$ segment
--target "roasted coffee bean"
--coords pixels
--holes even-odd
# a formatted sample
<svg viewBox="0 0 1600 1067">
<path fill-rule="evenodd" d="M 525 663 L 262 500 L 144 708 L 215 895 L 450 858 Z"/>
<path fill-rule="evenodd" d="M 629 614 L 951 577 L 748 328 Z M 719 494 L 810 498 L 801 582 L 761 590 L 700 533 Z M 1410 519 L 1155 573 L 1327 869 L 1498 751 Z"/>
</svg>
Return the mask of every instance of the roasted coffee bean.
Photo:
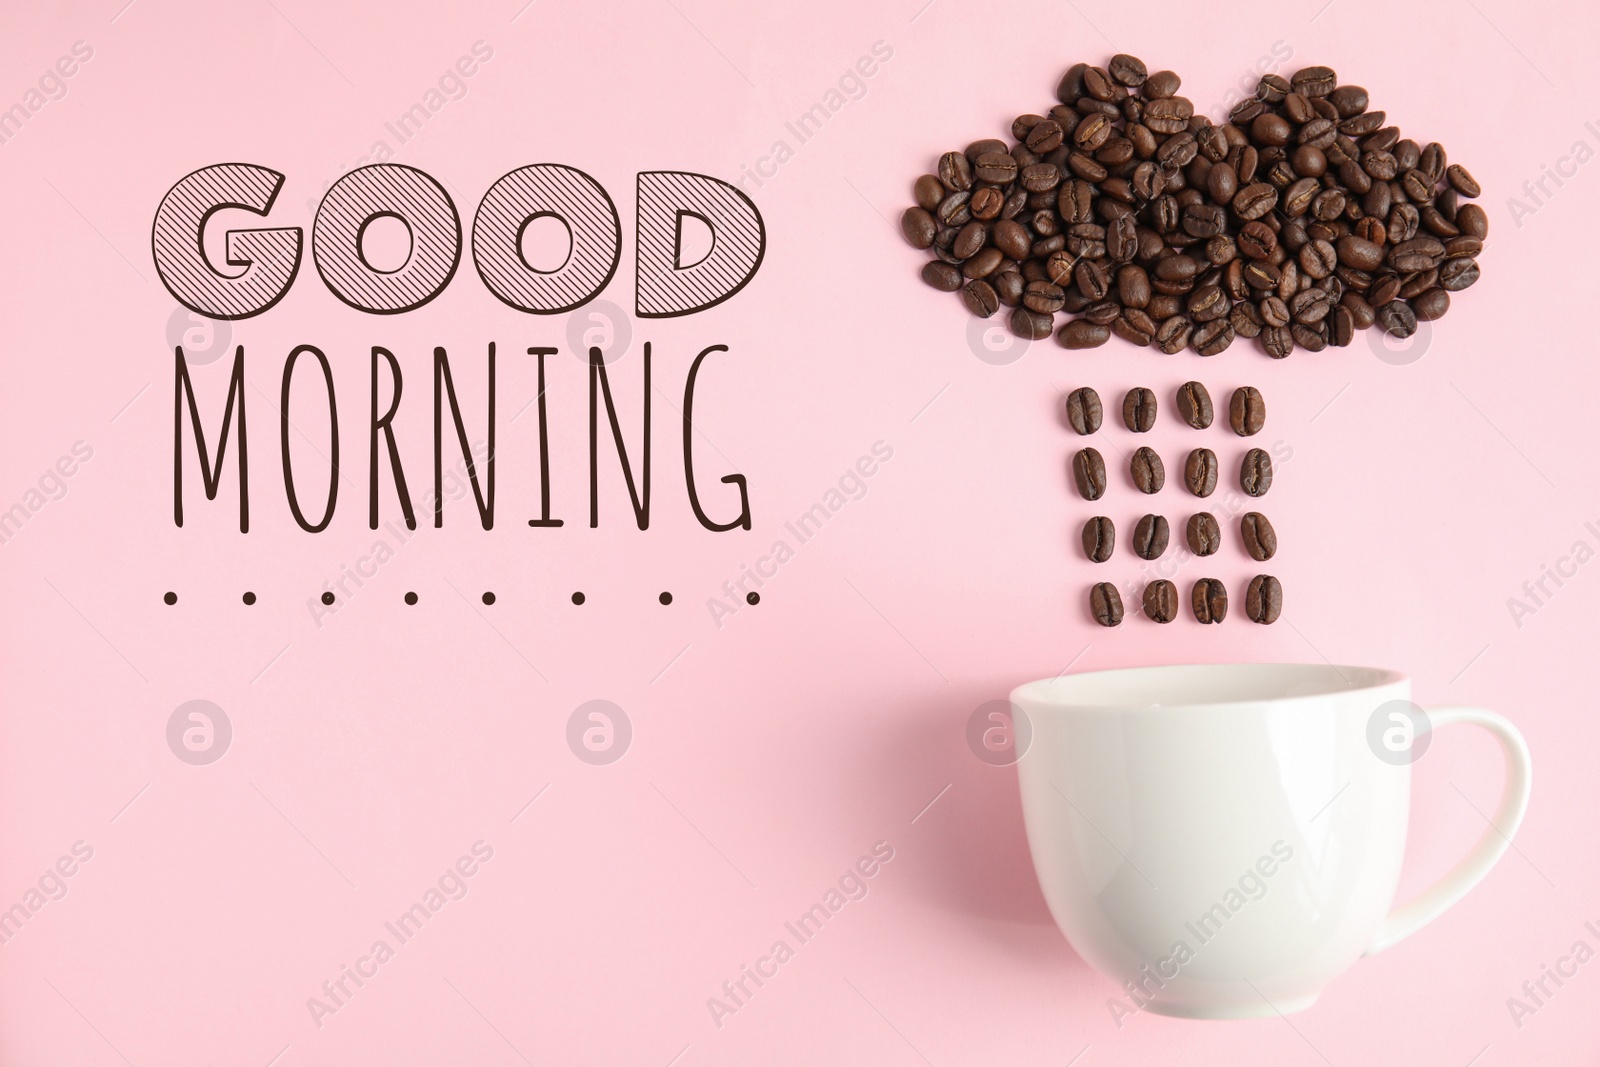
<svg viewBox="0 0 1600 1067">
<path fill-rule="evenodd" d="M 1411 308 L 1403 302 L 1396 299 L 1377 308 L 1376 320 L 1386 333 L 1401 339 L 1410 337 L 1417 329 L 1417 317 Z"/>
<path fill-rule="evenodd" d="M 1157 347 L 1165 354 L 1172 355 L 1182 351 L 1189 344 L 1194 325 L 1182 315 L 1174 315 L 1164 320 L 1159 324 L 1154 340 Z"/>
<path fill-rule="evenodd" d="M 1103 582 L 1093 586 L 1090 591 L 1090 610 L 1093 617 L 1100 625 L 1110 627 L 1119 625 L 1123 621 L 1124 611 L 1120 595 L 1113 583 Z"/>
<path fill-rule="evenodd" d="M 1223 622 L 1227 614 L 1228 602 L 1225 584 L 1218 579 L 1202 578 L 1196 581 L 1192 589 L 1191 600 L 1192 611 L 1197 621 L 1206 624 Z"/>
<path fill-rule="evenodd" d="M 1080 494 L 1087 500 L 1097 500 L 1104 494 L 1107 483 L 1105 464 L 1100 453 L 1092 447 L 1085 447 L 1075 454 L 1073 461 L 1073 471 Z"/>
<path fill-rule="evenodd" d="M 1144 113 L 1144 124 L 1157 134 L 1171 135 L 1187 131 L 1189 121 L 1193 114 L 1193 104 L 1182 96 L 1171 96 L 1152 100 L 1146 105 Z"/>
<path fill-rule="evenodd" d="M 1264 328 L 1260 336 L 1262 346 L 1269 356 L 1276 359 L 1286 358 L 1293 353 L 1295 345 L 1293 335 L 1288 327 L 1269 327 Z"/>
<path fill-rule="evenodd" d="M 1456 215 L 1456 224 L 1462 234 L 1482 240 L 1487 236 L 1488 218 L 1484 209 L 1475 204 L 1460 205 Z"/>
<path fill-rule="evenodd" d="M 1181 80 L 1178 75 L 1168 69 L 1151 73 L 1146 80 L 1143 87 L 1145 97 L 1150 100 L 1171 98 L 1176 94 L 1181 85 Z"/>
<path fill-rule="evenodd" d="M 974 173 L 978 180 L 997 185 L 1006 185 L 1017 178 L 1018 168 L 1015 158 L 1008 153 L 1000 151 L 982 153 L 975 161 Z"/>
<path fill-rule="evenodd" d="M 938 178 L 948 191 L 953 192 L 969 190 L 973 182 L 971 162 L 965 154 L 958 152 L 947 152 L 940 159 L 938 166 Z"/>
<path fill-rule="evenodd" d="M 1197 326 L 1190 338 L 1192 347 L 1200 356 L 1213 356 L 1219 354 L 1231 345 L 1234 338 L 1234 332 L 1228 318 L 1221 318 Z"/>
<path fill-rule="evenodd" d="M 1067 397 L 1065 407 L 1069 424 L 1080 435 L 1093 434 L 1100 429 L 1103 419 L 1103 410 L 1100 398 L 1094 388 L 1085 386 L 1072 391 Z"/>
<path fill-rule="evenodd" d="M 1048 316 L 1063 308 L 1065 301 L 1065 293 L 1062 288 L 1050 282 L 1042 280 L 1028 283 L 1023 300 L 1026 307 L 1035 312 Z"/>
<path fill-rule="evenodd" d="M 985 278 L 999 269 L 1005 257 L 999 249 L 987 246 L 961 264 L 963 275 L 969 279 L 978 279 Z"/>
<path fill-rule="evenodd" d="M 1206 285 L 1194 290 L 1188 299 L 1186 309 L 1189 318 L 1197 323 L 1209 322 L 1226 316 L 1231 309 L 1231 302 L 1219 285 Z"/>
<path fill-rule="evenodd" d="M 1404 273 L 1427 270 L 1438 267 L 1444 256 L 1444 245 L 1433 237 L 1417 237 L 1393 246 L 1388 252 L 1387 262 L 1394 270 Z"/>
<path fill-rule="evenodd" d="M 928 263 L 922 269 L 921 276 L 926 283 L 936 289 L 946 292 L 953 292 L 961 288 L 964 282 L 960 271 L 952 265 L 935 260 Z"/>
<path fill-rule="evenodd" d="M 1265 325 L 1256 306 L 1245 299 L 1234 305 L 1229 320 L 1237 336 L 1249 338 L 1258 337 Z"/>
<path fill-rule="evenodd" d="M 1136 264 L 1128 264 L 1119 268 L 1117 275 L 1117 296 L 1122 306 L 1143 309 L 1149 303 L 1151 292 L 1148 274 L 1144 268 Z"/>
<path fill-rule="evenodd" d="M 1041 313 L 1024 306 L 1014 309 L 1009 320 L 1011 332 L 1016 336 L 1029 340 L 1041 340 L 1050 336 L 1053 330 L 1052 316 L 1047 313 Z"/>
<path fill-rule="evenodd" d="M 1321 322 L 1331 310 L 1335 303 L 1333 296 L 1328 290 L 1313 286 L 1297 293 L 1288 303 L 1288 308 L 1295 323 L 1308 325 Z"/>
<path fill-rule="evenodd" d="M 963 299 L 968 309 L 973 315 L 986 318 L 993 315 L 999 306 L 998 294 L 992 285 L 982 280 L 969 281 L 963 290 Z"/>
<path fill-rule="evenodd" d="M 1165 551 L 1169 544 L 1170 532 L 1168 521 L 1162 515 L 1146 514 L 1136 524 L 1131 545 L 1134 552 L 1140 559 L 1151 560 L 1159 558 Z"/>
<path fill-rule="evenodd" d="M 1246 614 L 1252 621 L 1262 624 L 1271 624 L 1280 617 L 1282 606 L 1282 589 L 1278 579 L 1269 575 L 1258 575 L 1249 582 L 1246 600 Z"/>
<path fill-rule="evenodd" d="M 1201 512 L 1191 516 L 1187 524 L 1186 535 L 1189 548 L 1198 556 L 1210 556 L 1219 550 L 1221 542 L 1221 532 L 1217 520 L 1210 512 Z"/>
<path fill-rule="evenodd" d="M 1047 154 L 1061 145 L 1064 139 L 1064 131 L 1055 119 L 1043 119 L 1027 130 L 1025 143 L 1030 151 L 1040 155 Z"/>
<path fill-rule="evenodd" d="M 981 222 L 973 221 L 964 226 L 958 233 L 951 247 L 953 254 L 959 258 L 965 260 L 978 252 L 986 243 L 989 237 L 987 229 Z"/>
<path fill-rule="evenodd" d="M 1136 387 L 1128 391 L 1125 396 L 1122 409 L 1124 423 L 1130 431 L 1138 433 L 1148 432 L 1155 425 L 1157 410 L 1157 398 L 1152 390 L 1142 387 Z"/>
<path fill-rule="evenodd" d="M 1481 187 L 1467 170 L 1458 164 L 1451 164 L 1446 168 L 1445 175 L 1450 185 L 1462 196 L 1470 198 L 1475 198 L 1481 194 Z"/>
<path fill-rule="evenodd" d="M 1229 415 L 1230 425 L 1238 436 L 1251 436 L 1259 432 L 1263 428 L 1265 420 L 1265 408 L 1263 396 L 1255 387 L 1245 386 L 1235 390 L 1230 400 Z"/>
<path fill-rule="evenodd" d="M 937 232 L 937 224 L 932 214 L 921 207 L 911 207 L 904 212 L 901 219 L 902 232 L 908 242 L 915 248 L 925 250 L 932 246 Z"/>
<path fill-rule="evenodd" d="M 1337 347 L 1345 347 L 1350 344 L 1358 327 L 1355 324 L 1355 316 L 1347 306 L 1339 305 L 1326 320 L 1329 325 L 1329 343 Z"/>
<path fill-rule="evenodd" d="M 939 221 L 945 225 L 955 227 L 962 226 L 971 219 L 970 203 L 971 193 L 966 191 L 952 192 L 939 206 L 936 213 Z"/>
<path fill-rule="evenodd" d="M 917 206 L 931 213 L 945 196 L 947 191 L 941 180 L 935 175 L 921 175 L 916 181 L 913 188 L 913 198 Z"/>
<path fill-rule="evenodd" d="M 1240 487 L 1249 497 L 1261 497 L 1269 490 L 1273 479 L 1273 470 L 1270 455 L 1260 448 L 1252 448 L 1245 455 L 1241 464 L 1240 477 Z"/>
<path fill-rule="evenodd" d="M 1200 497 L 1208 497 L 1215 490 L 1218 479 L 1218 461 L 1214 452 L 1208 448 L 1201 447 L 1193 450 L 1188 455 L 1185 466 L 1185 484 L 1191 494 Z"/>
<path fill-rule="evenodd" d="M 1241 518 L 1241 537 L 1248 554 L 1256 561 L 1265 561 L 1271 559 L 1277 551 L 1277 541 L 1275 531 L 1270 522 L 1265 516 L 1257 512 L 1248 512 Z"/>
<path fill-rule="evenodd" d="M 1158 623 L 1170 623 L 1178 614 L 1178 595 L 1175 585 L 1168 579 L 1157 579 L 1146 585 L 1142 598 L 1144 611 L 1147 617 Z"/>
<path fill-rule="evenodd" d="M 1015 307 L 1022 303 L 1025 283 L 1021 274 L 1015 270 L 1004 269 L 996 272 L 987 279 L 995 289 L 1000 301 L 1004 306 Z"/>
<path fill-rule="evenodd" d="M 1479 269 L 1475 259 L 1468 258 L 1447 259 L 1439 270 L 1440 287 L 1449 292 L 1459 291 L 1472 285 L 1478 279 Z"/>
<path fill-rule="evenodd" d="M 1205 386 L 1197 381 L 1190 381 L 1178 388 L 1176 401 L 1179 413 L 1184 422 L 1196 429 L 1207 429 L 1214 419 L 1214 410 L 1211 398 Z"/>
<path fill-rule="evenodd" d="M 1416 319 L 1432 321 L 1443 317 L 1450 307 L 1450 295 L 1443 287 L 1436 287 L 1427 290 L 1410 301 Z"/>
<path fill-rule="evenodd" d="M 1081 318 L 1065 323 L 1057 333 L 1057 341 L 1064 348 L 1078 350 L 1097 347 L 1106 343 L 1110 335 L 1110 330 L 1105 326 Z"/>
<path fill-rule="evenodd" d="M 1138 88 L 1146 83 L 1148 76 L 1147 69 L 1143 61 L 1133 56 L 1125 54 L 1119 54 L 1112 57 L 1107 67 L 1109 75 L 1121 84 L 1130 88 Z"/>
<path fill-rule="evenodd" d="M 1092 562 L 1103 563 L 1110 559 L 1115 548 L 1115 525 L 1109 517 L 1097 516 L 1088 520 L 1083 527 L 1081 538 L 1084 553 Z"/>
<path fill-rule="evenodd" d="M 1111 329 L 1121 338 L 1140 347 L 1148 347 L 1153 340 L 1156 330 L 1154 321 L 1146 312 L 1138 309 L 1127 308 L 1111 323 Z"/>
<path fill-rule="evenodd" d="M 1153 494 L 1160 491 L 1164 484 L 1165 478 L 1164 466 L 1158 454 L 1146 446 L 1142 446 L 1134 452 L 1130 462 L 1130 473 L 1136 488 L 1142 493 Z"/>
<path fill-rule="evenodd" d="M 1098 262 L 1088 259 L 1083 259 L 1078 261 L 1073 270 L 1074 281 L 1081 294 L 1092 300 L 1104 299 L 1109 290 L 1109 282 L 1105 270 Z"/>
</svg>

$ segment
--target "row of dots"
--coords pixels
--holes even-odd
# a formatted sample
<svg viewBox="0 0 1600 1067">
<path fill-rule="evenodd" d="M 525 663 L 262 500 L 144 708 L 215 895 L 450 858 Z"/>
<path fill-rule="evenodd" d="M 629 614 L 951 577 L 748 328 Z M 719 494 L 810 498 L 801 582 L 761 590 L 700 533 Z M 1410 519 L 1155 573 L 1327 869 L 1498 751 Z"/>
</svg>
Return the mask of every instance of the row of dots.
<svg viewBox="0 0 1600 1067">
<path fill-rule="evenodd" d="M 496 593 L 487 590 L 480 598 L 484 606 L 491 606 L 496 603 Z M 242 596 L 242 603 L 248 607 L 257 603 L 257 595 L 252 591 L 246 591 Z M 407 591 L 403 597 L 405 604 L 415 606 L 420 599 L 415 591 Z M 657 598 L 662 606 L 670 605 L 674 599 L 672 593 L 663 590 Z M 583 605 L 586 601 L 586 595 L 580 591 L 574 591 L 570 598 L 573 605 Z M 326 591 L 321 594 L 321 602 L 325 605 L 332 606 L 336 601 L 335 593 Z M 163 596 L 164 603 L 171 607 L 179 601 L 176 592 L 168 591 Z M 761 598 L 758 592 L 750 591 L 745 598 L 746 602 L 753 606 L 759 603 Z"/>
</svg>

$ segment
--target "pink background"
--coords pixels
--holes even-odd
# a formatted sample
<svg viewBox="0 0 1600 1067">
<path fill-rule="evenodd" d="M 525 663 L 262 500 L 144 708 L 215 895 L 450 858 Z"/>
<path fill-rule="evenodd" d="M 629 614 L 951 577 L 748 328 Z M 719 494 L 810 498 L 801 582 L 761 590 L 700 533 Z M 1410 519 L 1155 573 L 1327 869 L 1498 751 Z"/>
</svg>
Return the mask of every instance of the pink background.
<svg viewBox="0 0 1600 1067">
<path fill-rule="evenodd" d="M 12 11 L 0 40 L 0 104 L 10 105 L 80 39 L 94 54 L 0 151 L 5 228 L 0 510 L 20 501 L 78 440 L 93 453 L 0 549 L 0 598 L 7 606 L 0 772 L 0 908 L 12 905 L 81 840 L 94 854 L 0 951 L 0 1063 L 19 1064 L 644 1063 L 1576 1063 L 1594 1050 L 1600 963 L 1589 963 L 1519 1028 L 1505 1004 L 1600 919 L 1592 665 L 1597 566 L 1585 564 L 1518 626 L 1506 602 L 1600 526 L 1586 244 L 1593 239 L 1600 174 L 1585 166 L 1518 221 L 1506 201 L 1583 141 L 1600 148 L 1584 90 L 1599 76 L 1588 7 L 1480 0 L 1418 18 L 1390 3 L 1029 5 L 1029 27 L 1007 8 L 942 1 L 812 3 L 784 12 L 704 0 L 364 5 L 110 0 Z M 1514 852 L 1446 917 L 1334 983 L 1308 1014 L 1235 1024 L 1111 1018 L 1115 986 L 1086 968 L 1051 925 L 1027 860 L 1013 771 L 979 763 L 963 740 L 967 715 L 1020 681 L 1073 669 L 1188 660 L 1325 659 L 1404 668 L 1423 703 L 1478 702 L 1512 715 L 1535 752 L 1535 796 Z M 1041 342 L 1003 366 L 976 359 L 960 304 L 923 286 L 893 222 L 935 156 L 1047 106 L 1064 67 L 1125 49 L 1184 75 L 1187 95 L 1214 116 L 1276 43 L 1365 87 L 1409 137 L 1440 141 L 1481 180 L 1492 225 L 1484 276 L 1427 338 L 1386 363 L 1367 342 L 1275 363 L 1243 343 L 1210 362 L 1112 344 L 1085 356 Z M 634 529 L 613 456 L 603 469 L 601 529 L 587 528 L 584 366 L 567 351 L 567 317 L 524 317 L 492 299 L 467 261 L 439 300 L 403 317 L 364 316 L 333 299 L 307 261 L 282 305 L 231 330 L 248 355 L 253 531 L 237 533 L 232 482 L 208 505 L 190 459 L 186 527 L 171 524 L 171 299 L 148 255 L 153 210 L 176 179 L 211 162 L 259 162 L 289 175 L 270 225 L 310 226 L 314 203 L 478 40 L 494 54 L 394 157 L 444 181 L 465 220 L 497 177 L 527 162 L 567 162 L 604 184 L 623 219 L 624 260 L 603 299 L 632 307 L 635 173 L 684 168 L 735 180 L 786 139 L 794 154 L 751 191 L 768 227 L 767 260 L 742 294 L 695 317 L 632 323 L 633 345 L 613 369 L 631 443 L 638 440 L 640 342 L 655 347 L 655 504 L 649 532 Z M 1219 398 L 1250 382 L 1268 398 L 1266 441 L 1293 449 L 1264 508 L 1279 528 L 1285 613 L 1270 629 L 1237 614 L 1251 566 L 1232 535 L 1211 568 L 1236 597 L 1227 625 L 1092 624 L 1076 530 L 1092 510 L 1068 488 L 1060 394 L 1089 383 L 1113 404 L 1133 384 L 1170 392 L 1196 376 Z M 408 372 L 400 441 L 415 495 L 430 481 L 428 351 L 446 345 L 478 435 L 485 343 L 501 349 L 498 524 L 486 533 L 459 499 L 317 625 L 307 603 L 374 544 L 365 522 L 367 351 L 383 343 Z M 316 537 L 294 528 L 281 491 L 275 406 L 283 355 L 299 342 L 321 346 L 336 368 L 346 474 L 332 527 Z M 1482 831 L 1501 777 L 1487 737 L 1447 732 L 1419 765 L 1404 895 L 1442 874 Z M 706 1004 L 880 840 L 895 858 L 736 1014 L 715 1025 Z M 494 858 L 335 1014 L 314 1023 L 307 1004 L 480 839 Z M 881 440 L 894 455 L 763 587 L 763 602 L 715 623 L 707 606 Z M 737 470 L 750 479 L 755 529 L 712 535 L 694 523 L 683 489 L 676 409 L 689 359 L 716 342 L 697 399 L 697 466 L 714 516 L 734 506 L 715 479 Z M 527 528 L 538 505 L 531 400 L 530 344 L 563 346 L 549 364 L 556 531 Z M 635 737 L 619 763 L 591 767 L 566 747 L 567 716 L 591 698 L 625 708 Z M 167 717 L 192 698 L 222 706 L 235 732 L 224 759 L 191 767 L 166 746 Z M 295 392 L 301 494 L 315 510 L 326 483 L 314 366 Z M 893 54 L 802 146 L 786 128 L 880 40 Z M 1175 475 L 1155 504 L 1182 523 L 1181 434 L 1166 411 L 1154 441 Z M 213 435 L 229 360 L 194 371 Z M 1105 502 L 1125 532 L 1143 507 L 1122 480 Z M 1217 429 L 1206 436 L 1232 474 L 1243 446 Z M 1128 434 L 1110 428 L 1101 443 L 1119 473 Z"/>
</svg>

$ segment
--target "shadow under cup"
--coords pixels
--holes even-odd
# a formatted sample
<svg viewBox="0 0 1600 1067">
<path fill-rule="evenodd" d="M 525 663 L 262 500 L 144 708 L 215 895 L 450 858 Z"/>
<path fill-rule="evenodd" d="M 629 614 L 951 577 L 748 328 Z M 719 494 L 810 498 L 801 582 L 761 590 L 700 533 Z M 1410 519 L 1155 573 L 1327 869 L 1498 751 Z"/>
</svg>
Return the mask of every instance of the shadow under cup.
<svg viewBox="0 0 1600 1067">
<path fill-rule="evenodd" d="M 1368 950 L 1393 901 L 1404 850 L 1409 807 L 1410 765 L 1381 759 L 1368 744 L 1368 723 L 1383 704 L 1410 699 L 1410 681 L 1396 672 L 1354 667 L 1254 664 L 1139 668 L 1074 675 L 1022 685 L 1010 697 L 1032 723 L 1032 744 L 1017 765 L 1027 834 L 1041 888 L 1058 926 L 1085 961 L 1124 985 L 1127 1009 L 1198 1018 L 1245 1018 L 1310 1007 L 1325 984 Z"/>
</svg>

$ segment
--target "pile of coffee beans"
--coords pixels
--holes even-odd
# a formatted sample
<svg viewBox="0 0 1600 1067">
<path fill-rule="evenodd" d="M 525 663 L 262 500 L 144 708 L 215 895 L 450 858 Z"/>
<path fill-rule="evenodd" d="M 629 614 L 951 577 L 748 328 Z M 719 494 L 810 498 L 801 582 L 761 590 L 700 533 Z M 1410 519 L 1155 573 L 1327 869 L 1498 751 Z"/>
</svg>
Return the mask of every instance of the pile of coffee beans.
<svg viewBox="0 0 1600 1067">
<path fill-rule="evenodd" d="M 1239 510 L 1242 500 L 1265 496 L 1273 481 L 1271 454 L 1263 448 L 1250 448 L 1242 455 L 1238 483 L 1242 495 L 1224 502 L 1225 519 Z M 1172 542 L 1173 525 L 1164 514 L 1149 513 L 1136 520 L 1126 549 L 1143 562 L 1162 559 Z M 1227 424 L 1239 438 L 1252 437 L 1264 428 L 1267 408 L 1259 389 L 1244 385 L 1233 392 L 1227 407 Z M 1085 445 L 1071 457 L 1071 474 L 1081 497 L 1095 502 L 1105 496 L 1109 482 L 1105 459 L 1097 448 Z M 1084 385 L 1066 395 L 1065 410 L 1068 425 L 1080 436 L 1096 435 L 1104 424 L 1104 405 L 1096 389 Z M 1245 617 L 1262 624 L 1274 623 L 1281 615 L 1282 587 L 1276 577 L 1258 573 L 1244 591 Z M 1238 540 L 1248 556 L 1257 563 L 1272 559 L 1278 548 L 1276 532 L 1265 514 L 1251 510 L 1238 518 Z M 1179 387 L 1174 398 L 1179 419 L 1191 429 L 1204 430 L 1213 425 L 1216 409 L 1206 385 L 1192 380 Z M 1223 622 L 1228 612 L 1228 593 L 1222 580 L 1206 576 L 1193 582 L 1188 605 L 1197 621 L 1206 624 Z M 1223 544 L 1223 525 L 1210 510 L 1190 514 L 1182 531 L 1190 554 L 1196 558 L 1215 556 Z M 1190 450 L 1184 466 L 1184 486 L 1193 497 L 1209 498 L 1218 486 L 1219 460 L 1209 446 Z M 1116 523 L 1106 514 L 1087 518 L 1080 532 L 1083 555 L 1095 565 L 1111 561 L 1117 546 Z M 1160 403 L 1154 390 L 1136 386 L 1124 393 L 1121 422 L 1130 433 L 1147 434 L 1156 424 Z M 1172 622 L 1180 613 L 1179 591 L 1172 581 L 1160 577 L 1147 582 L 1139 596 L 1145 616 L 1158 623 Z M 1129 479 L 1140 493 L 1156 494 L 1165 481 L 1162 460 L 1153 449 L 1141 445 L 1130 454 Z M 1105 626 L 1119 626 L 1124 616 L 1122 596 L 1114 582 L 1100 581 L 1089 587 L 1089 608 L 1096 621 Z"/>
<path fill-rule="evenodd" d="M 1469 199 L 1480 195 L 1478 183 L 1438 145 L 1404 138 L 1359 86 L 1343 85 L 1327 66 L 1304 67 L 1288 79 L 1270 73 L 1221 126 L 1196 113 L 1172 71 L 1151 72 L 1135 57 L 1117 54 L 1104 68 L 1080 63 L 1066 71 L 1047 114 L 1021 114 L 1012 125 L 1010 142 L 987 138 L 941 156 L 935 173 L 918 178 L 900 225 L 908 242 L 934 255 L 921 274 L 934 289 L 959 293 L 969 311 L 984 318 L 1010 307 L 1010 330 L 1032 341 L 1051 335 L 1066 349 L 1093 348 L 1116 336 L 1172 355 L 1187 347 L 1204 356 L 1218 355 L 1238 337 L 1256 338 L 1271 357 L 1350 344 L 1354 332 L 1375 325 L 1402 339 L 1448 310 L 1452 295 L 1476 282 L 1488 215 Z M 1056 328 L 1056 313 L 1074 316 Z"/>
</svg>

